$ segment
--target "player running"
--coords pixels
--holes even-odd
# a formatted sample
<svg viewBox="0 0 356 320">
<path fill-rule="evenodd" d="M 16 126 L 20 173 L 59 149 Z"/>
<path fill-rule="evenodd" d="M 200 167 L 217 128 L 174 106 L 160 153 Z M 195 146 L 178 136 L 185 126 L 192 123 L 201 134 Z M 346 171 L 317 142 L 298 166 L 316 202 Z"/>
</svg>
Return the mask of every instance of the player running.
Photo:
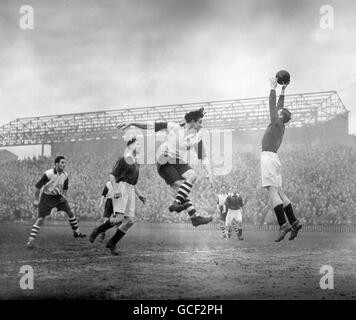
<svg viewBox="0 0 356 320">
<path fill-rule="evenodd" d="M 302 227 L 302 224 L 296 218 L 293 211 L 291 202 L 286 195 L 282 187 L 281 164 L 277 152 L 281 144 L 285 130 L 285 124 L 291 120 L 291 114 L 289 110 L 284 107 L 284 96 L 286 87 L 289 83 L 283 85 L 277 107 L 276 104 L 276 95 L 277 79 L 274 77 L 270 79 L 271 83 L 271 89 L 269 99 L 269 105 L 271 121 L 265 132 L 262 141 L 261 168 L 262 186 L 268 190 L 268 195 L 274 209 L 280 228 L 279 235 L 275 241 L 278 242 L 284 239 L 287 233 L 291 232 L 289 240 L 293 240 L 297 236 L 298 232 Z M 287 216 L 288 222 L 286 220 L 285 215 Z"/>
<path fill-rule="evenodd" d="M 227 211 L 225 226 L 226 234 L 227 234 L 226 238 L 229 239 L 231 236 L 231 232 L 232 226 L 239 240 L 245 240 L 242 236 L 242 214 L 243 202 L 242 198 L 238 192 L 237 186 L 232 186 L 232 194 L 227 197 L 225 201 L 225 204 Z"/>
<path fill-rule="evenodd" d="M 222 239 L 226 238 L 227 237 L 227 233 L 225 231 L 225 223 L 226 219 L 227 211 L 225 203 L 226 199 L 228 196 L 228 194 L 226 190 L 226 186 L 225 185 L 221 185 L 220 193 L 217 196 L 217 210 L 219 211 L 220 215 L 220 222 L 219 227 L 222 233 Z"/>
<path fill-rule="evenodd" d="M 119 255 L 118 251 L 116 250 L 116 246 L 119 241 L 133 225 L 135 221 L 135 193 L 144 204 L 146 199 L 140 192 L 136 186 L 139 175 L 139 165 L 136 156 L 138 152 L 139 145 L 135 138 L 132 138 L 127 144 L 124 154 L 116 163 L 110 175 L 110 179 L 113 189 L 113 216 L 101 225 L 93 230 L 89 237 L 90 242 L 94 242 L 96 238 L 100 233 L 104 232 L 114 226 L 118 226 L 116 232 L 111 239 L 107 242 L 106 247 L 111 250 L 112 255 Z"/>
<path fill-rule="evenodd" d="M 192 224 L 196 227 L 200 225 L 206 224 L 212 221 L 212 217 L 203 217 L 196 214 L 196 210 L 189 198 L 189 194 L 193 186 L 197 179 L 197 174 L 191 167 L 188 160 L 191 155 L 189 150 L 196 150 L 198 157 L 204 165 L 210 182 L 213 186 L 212 172 L 209 160 L 205 155 L 202 138 L 199 132 L 202 126 L 202 120 L 204 116 L 204 108 L 186 113 L 184 118 L 185 122 L 180 124 L 172 122 L 158 122 L 154 123 L 154 131 L 167 130 L 166 140 L 159 147 L 157 153 L 157 167 L 159 175 L 164 179 L 166 183 L 174 189 L 176 193 L 175 199 L 169 207 L 169 212 L 179 212 L 186 210 L 191 219 Z M 124 130 L 131 126 L 135 126 L 141 129 L 148 129 L 148 125 L 139 123 L 127 123 L 117 127 Z"/>
<path fill-rule="evenodd" d="M 86 236 L 79 231 L 78 223 L 77 219 L 72 212 L 66 199 L 65 198 L 68 188 L 68 174 L 64 171 L 66 164 L 65 157 L 61 156 L 55 157 L 55 166 L 53 169 L 47 170 L 35 186 L 36 187 L 35 194 L 34 206 L 38 208 L 38 216 L 32 228 L 27 245 L 29 249 L 34 249 L 34 242 L 40 229 L 40 227 L 43 223 L 46 216 L 50 215 L 53 208 L 57 208 L 58 211 L 63 211 L 68 215 L 69 221 L 73 231 L 74 238 L 82 238 Z M 40 199 L 39 198 L 42 187 L 43 189 Z"/>
</svg>

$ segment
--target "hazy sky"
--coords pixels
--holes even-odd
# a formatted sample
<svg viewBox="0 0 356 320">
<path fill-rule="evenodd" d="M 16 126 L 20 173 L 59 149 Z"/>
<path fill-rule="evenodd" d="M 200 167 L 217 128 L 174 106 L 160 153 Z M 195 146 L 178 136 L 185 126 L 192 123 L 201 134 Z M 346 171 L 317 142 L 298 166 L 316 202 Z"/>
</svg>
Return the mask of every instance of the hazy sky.
<svg viewBox="0 0 356 320">
<path fill-rule="evenodd" d="M 118 107 L 129 107 L 261 96 L 267 95 L 269 90 L 269 77 L 279 69 L 287 69 L 291 73 L 292 81 L 288 91 L 292 93 L 337 90 L 346 107 L 351 111 L 350 132 L 356 134 L 356 7 L 355 1 L 295 1 L 277 0 L 273 1 L 179 0 L 108 0 L 98 1 L 82 0 L 0 1 L 0 125 L 20 117 L 110 109 Z M 19 26 L 19 9 L 24 3 L 34 7 L 34 30 L 21 30 Z M 334 30 L 321 30 L 319 7 L 327 3 L 335 9 Z"/>
</svg>

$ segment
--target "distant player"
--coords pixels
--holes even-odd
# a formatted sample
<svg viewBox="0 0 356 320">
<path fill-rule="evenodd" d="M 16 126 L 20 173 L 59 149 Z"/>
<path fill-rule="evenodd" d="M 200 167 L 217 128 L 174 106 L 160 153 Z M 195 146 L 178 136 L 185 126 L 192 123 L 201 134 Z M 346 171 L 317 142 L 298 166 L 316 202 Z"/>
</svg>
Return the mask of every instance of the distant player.
<svg viewBox="0 0 356 320">
<path fill-rule="evenodd" d="M 205 166 L 210 183 L 213 185 L 212 171 L 210 165 L 209 159 L 205 155 L 202 138 L 199 132 L 202 126 L 202 120 L 204 116 L 204 108 L 186 113 L 184 118 L 185 122 L 180 124 L 172 122 L 158 122 L 154 123 L 154 128 L 155 132 L 162 130 L 168 131 L 165 141 L 159 147 L 157 153 L 157 167 L 159 175 L 165 180 L 165 182 L 175 190 L 176 194 L 175 200 L 169 207 L 169 212 L 179 212 L 186 210 L 191 220 L 192 224 L 196 227 L 200 225 L 206 224 L 212 221 L 212 217 L 203 217 L 196 214 L 196 210 L 189 198 L 189 194 L 193 186 L 197 179 L 196 173 L 189 164 L 189 153 L 191 149 L 196 151 L 199 159 Z M 142 129 L 149 129 L 147 124 L 134 123 L 124 124 L 119 126 L 120 129 L 125 130 L 131 126 L 135 126 Z"/>
<path fill-rule="evenodd" d="M 227 238 L 231 238 L 231 229 L 233 228 L 239 240 L 245 240 L 242 236 L 242 214 L 243 202 L 242 198 L 238 192 L 237 186 L 233 186 L 232 190 L 232 194 L 227 197 L 225 201 L 227 212 L 225 226 L 226 230 Z"/>
<path fill-rule="evenodd" d="M 99 206 L 102 207 L 104 203 L 104 207 L 103 222 L 104 223 L 109 220 L 113 213 L 114 213 L 113 206 L 112 197 L 113 199 L 113 188 L 110 180 L 105 185 L 104 189 L 103 189 L 101 197 Z M 100 233 L 100 240 L 104 240 L 105 238 L 105 232 Z"/>
<path fill-rule="evenodd" d="M 271 89 L 269 99 L 269 105 L 271 122 L 267 128 L 263 137 L 262 143 L 261 166 L 262 186 L 268 190 L 268 195 L 274 209 L 280 228 L 278 238 L 274 241 L 278 242 L 284 239 L 287 233 L 291 232 L 289 240 L 293 240 L 297 236 L 298 232 L 302 227 L 302 224 L 296 218 L 293 211 L 291 202 L 286 195 L 282 187 L 281 164 L 277 152 L 281 144 L 285 130 L 285 123 L 289 122 L 291 118 L 291 114 L 289 110 L 284 107 L 284 96 L 285 90 L 288 84 L 284 84 L 278 101 L 278 105 L 276 107 L 276 92 L 277 82 L 276 78 L 271 78 Z M 289 222 L 286 221 L 285 215 L 286 215 Z"/>
<path fill-rule="evenodd" d="M 94 229 L 90 235 L 89 240 L 93 243 L 98 235 L 114 226 L 118 226 L 116 232 L 111 239 L 107 242 L 106 247 L 111 250 L 112 255 L 119 255 L 118 251 L 116 250 L 116 246 L 119 241 L 127 232 L 131 228 L 135 221 L 135 195 L 137 195 L 142 202 L 145 203 L 146 199 L 140 192 L 136 186 L 139 175 L 139 165 L 136 158 L 139 145 L 135 138 L 132 138 L 127 144 L 124 154 L 116 163 L 110 175 L 110 180 L 113 187 L 113 216 L 100 226 Z"/>
<path fill-rule="evenodd" d="M 220 193 L 217 196 L 217 208 L 220 214 L 220 222 L 219 226 L 222 233 L 222 237 L 223 239 L 227 237 L 227 233 L 225 231 L 225 224 L 227 212 L 227 207 L 226 209 L 225 201 L 228 196 L 228 194 L 226 190 L 226 186 L 225 185 L 221 185 Z"/>
<path fill-rule="evenodd" d="M 82 238 L 86 236 L 79 231 L 78 223 L 77 219 L 72 212 L 66 199 L 65 198 L 68 188 L 68 174 L 64 171 L 66 164 L 65 158 L 62 156 L 55 157 L 55 166 L 53 169 L 47 170 L 35 186 L 36 188 L 34 206 L 38 208 L 38 217 L 33 225 L 27 245 L 28 249 L 33 249 L 35 239 L 46 216 L 50 215 L 53 208 L 55 208 L 59 211 L 63 211 L 68 215 L 70 224 L 72 228 L 74 237 L 77 238 Z M 43 190 L 39 201 L 40 192 L 43 187 Z"/>
</svg>

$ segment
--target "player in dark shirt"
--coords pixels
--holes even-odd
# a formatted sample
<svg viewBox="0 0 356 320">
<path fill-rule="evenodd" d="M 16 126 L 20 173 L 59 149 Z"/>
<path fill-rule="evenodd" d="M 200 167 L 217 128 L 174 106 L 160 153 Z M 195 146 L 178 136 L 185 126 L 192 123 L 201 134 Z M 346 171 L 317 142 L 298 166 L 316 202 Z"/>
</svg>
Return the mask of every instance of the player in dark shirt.
<svg viewBox="0 0 356 320">
<path fill-rule="evenodd" d="M 238 192 L 238 187 L 233 185 L 232 190 L 232 194 L 226 198 L 225 202 L 227 213 L 225 224 L 226 233 L 228 240 L 231 236 L 231 227 L 233 227 L 237 236 L 239 240 L 245 240 L 242 236 L 242 209 L 244 205 L 241 195 Z"/>
<path fill-rule="evenodd" d="M 139 165 L 136 158 L 139 145 L 135 138 L 134 138 L 127 142 L 127 147 L 124 153 L 124 156 L 119 158 L 110 175 L 110 179 L 113 189 L 113 209 L 114 213 L 112 217 L 104 223 L 93 230 L 89 238 L 90 242 L 94 242 L 96 237 L 101 233 L 104 232 L 114 226 L 118 226 L 116 232 L 106 245 L 113 255 L 117 255 L 116 246 L 119 240 L 124 236 L 135 221 L 135 194 L 145 204 L 146 198 L 141 193 L 136 186 L 139 175 Z"/>
<path fill-rule="evenodd" d="M 281 94 L 278 101 L 278 105 L 276 107 L 276 92 L 277 82 L 276 78 L 271 78 L 271 89 L 269 99 L 269 105 L 271 122 L 267 128 L 262 140 L 261 168 L 262 184 L 268 191 L 269 198 L 273 206 L 280 228 L 278 238 L 274 241 L 278 242 L 284 239 L 287 233 L 291 232 L 289 240 L 293 240 L 297 235 L 302 226 L 299 220 L 295 218 L 291 202 L 286 195 L 282 187 L 281 164 L 277 152 L 282 142 L 285 129 L 285 124 L 291 120 L 291 114 L 289 110 L 284 107 L 284 94 L 288 83 L 283 85 Z M 287 216 L 288 221 L 287 223 L 285 215 Z"/>
</svg>

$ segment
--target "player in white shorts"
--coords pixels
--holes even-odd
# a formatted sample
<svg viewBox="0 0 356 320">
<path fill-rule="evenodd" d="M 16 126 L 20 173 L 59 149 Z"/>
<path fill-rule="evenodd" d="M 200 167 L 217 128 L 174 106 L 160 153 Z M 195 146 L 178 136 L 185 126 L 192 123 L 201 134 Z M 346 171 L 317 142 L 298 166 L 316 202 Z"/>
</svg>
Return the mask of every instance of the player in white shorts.
<svg viewBox="0 0 356 320">
<path fill-rule="evenodd" d="M 106 247 L 110 249 L 113 255 L 117 255 L 116 246 L 118 242 L 127 232 L 131 228 L 135 221 L 135 196 L 137 195 L 142 202 L 145 203 L 146 199 L 136 187 L 139 175 L 139 165 L 137 162 L 136 156 L 138 151 L 138 144 L 135 138 L 134 138 L 127 142 L 127 147 L 124 153 L 124 156 L 119 158 L 110 175 L 110 180 L 113 187 L 113 217 L 98 227 L 94 229 L 89 238 L 90 242 L 94 242 L 96 237 L 101 233 L 116 225 L 119 225 L 114 235 L 107 243 Z"/>
<path fill-rule="evenodd" d="M 237 186 L 233 186 L 232 191 L 232 195 L 230 195 L 226 198 L 225 203 L 227 211 L 226 219 L 225 224 L 225 228 L 228 240 L 231 236 L 231 229 L 233 228 L 239 240 L 245 240 L 242 236 L 242 214 L 243 202 L 242 198 L 238 192 Z"/>
<path fill-rule="evenodd" d="M 225 224 L 227 212 L 226 208 L 225 201 L 228 196 L 228 194 L 226 190 L 226 186 L 225 185 L 221 185 L 221 189 L 219 194 L 217 196 L 217 209 L 220 215 L 219 218 L 220 218 L 220 222 L 219 227 L 222 233 L 222 236 L 220 236 L 224 239 L 227 235 L 225 231 Z"/>
<path fill-rule="evenodd" d="M 276 94 L 277 80 L 275 77 L 270 79 L 271 81 L 271 89 L 269 99 L 269 105 L 271 122 L 267 128 L 263 137 L 262 143 L 261 168 L 262 186 L 268 190 L 268 195 L 274 209 L 280 228 L 279 235 L 275 241 L 278 242 L 284 239 L 287 233 L 291 232 L 289 240 L 293 240 L 297 235 L 302 226 L 300 222 L 295 216 L 292 207 L 291 202 L 286 195 L 282 187 L 281 164 L 277 152 L 281 144 L 285 130 L 285 123 L 289 122 L 291 118 L 291 114 L 289 110 L 284 107 L 284 94 L 288 83 L 283 85 L 281 94 L 278 101 L 278 105 L 276 107 Z M 287 221 L 285 215 L 287 216 L 288 222 Z"/>
</svg>

